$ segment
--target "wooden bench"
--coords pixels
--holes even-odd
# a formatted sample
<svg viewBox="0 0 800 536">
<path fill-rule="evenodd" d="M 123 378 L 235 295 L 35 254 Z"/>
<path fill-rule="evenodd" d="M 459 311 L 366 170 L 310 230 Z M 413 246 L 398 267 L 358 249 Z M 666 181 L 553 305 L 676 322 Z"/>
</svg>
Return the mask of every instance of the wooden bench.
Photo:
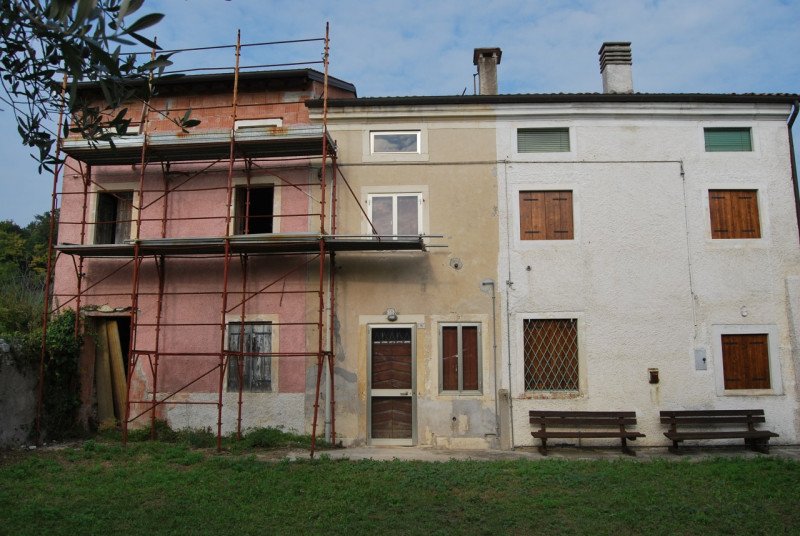
<svg viewBox="0 0 800 536">
<path fill-rule="evenodd" d="M 765 430 L 755 430 L 755 423 L 765 423 L 764 409 L 749 409 L 747 410 L 705 410 L 683 411 L 660 411 L 661 424 L 668 424 L 671 428 L 663 434 L 674 443 L 669 451 L 678 454 L 679 443 L 686 440 L 742 438 L 748 448 L 768 454 L 768 440 L 773 437 L 778 437 L 777 433 Z M 745 428 L 738 430 L 728 430 L 738 426 Z M 729 428 L 721 431 L 720 427 Z M 678 430 L 679 424 L 683 430 Z"/>
<path fill-rule="evenodd" d="M 642 433 L 626 430 L 626 426 L 636 425 L 636 416 L 634 411 L 538 411 L 534 410 L 529 412 L 530 423 L 534 426 L 539 426 L 539 430 L 531 432 L 532 437 L 541 439 L 541 445 L 538 450 L 543 455 L 547 456 L 547 440 L 551 438 L 576 438 L 580 439 L 599 438 L 620 438 L 622 451 L 629 455 L 636 455 L 627 445 L 627 440 L 634 440 L 639 437 L 646 437 Z M 572 430 L 552 430 L 552 428 L 569 428 Z"/>
</svg>

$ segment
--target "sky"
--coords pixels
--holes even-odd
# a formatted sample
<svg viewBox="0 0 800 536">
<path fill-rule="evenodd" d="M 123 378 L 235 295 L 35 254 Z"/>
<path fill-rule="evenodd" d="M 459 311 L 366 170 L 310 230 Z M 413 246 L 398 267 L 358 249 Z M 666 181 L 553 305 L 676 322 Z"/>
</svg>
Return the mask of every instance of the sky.
<svg viewBox="0 0 800 536">
<path fill-rule="evenodd" d="M 323 37 L 326 22 L 330 23 L 330 74 L 356 85 L 359 97 L 473 94 L 473 48 L 500 47 L 503 55 L 498 70 L 499 93 L 601 92 L 602 88 L 598 62 L 598 50 L 604 41 L 632 41 L 634 90 L 638 92 L 735 93 L 800 93 L 800 0 L 438 0 L 431 2 L 396 0 L 279 1 L 271 0 L 147 0 L 140 13 L 159 12 L 167 17 L 144 34 L 158 39 L 160 46 L 170 49 L 234 44 L 240 29 L 242 44 Z M 52 174 L 38 175 L 37 165 L 19 139 L 11 112 L 0 111 L 0 218 L 24 225 L 51 207 Z M 320 43 L 244 48 L 241 65 L 319 61 L 323 52 Z M 234 66 L 234 52 L 229 49 L 176 54 L 176 68 Z M 793 130 L 800 145 L 800 120 Z"/>
</svg>

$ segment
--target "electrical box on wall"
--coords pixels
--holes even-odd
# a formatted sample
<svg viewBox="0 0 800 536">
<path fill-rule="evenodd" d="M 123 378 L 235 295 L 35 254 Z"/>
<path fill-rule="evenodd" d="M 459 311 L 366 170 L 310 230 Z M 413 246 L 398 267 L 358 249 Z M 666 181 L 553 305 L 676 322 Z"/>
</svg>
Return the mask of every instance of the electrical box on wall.
<svg viewBox="0 0 800 536">
<path fill-rule="evenodd" d="M 696 348 L 694 351 L 695 362 L 695 366 L 696 370 L 707 370 L 707 365 L 706 348 Z"/>
</svg>

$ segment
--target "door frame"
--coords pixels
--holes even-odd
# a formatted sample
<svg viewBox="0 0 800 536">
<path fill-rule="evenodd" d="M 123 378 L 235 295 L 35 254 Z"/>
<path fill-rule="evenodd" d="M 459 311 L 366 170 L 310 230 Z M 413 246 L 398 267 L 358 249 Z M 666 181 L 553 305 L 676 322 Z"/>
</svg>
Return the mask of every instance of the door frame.
<svg viewBox="0 0 800 536">
<path fill-rule="evenodd" d="M 416 342 L 416 323 L 372 323 L 367 325 L 366 391 L 367 395 L 366 406 L 366 439 L 368 445 L 413 446 L 417 444 L 417 409 L 416 368 L 417 355 Z M 372 346 L 372 332 L 376 329 L 386 328 L 411 329 L 411 367 L 412 383 L 410 396 L 412 405 L 411 423 L 412 437 L 408 439 L 372 438 L 371 434 L 372 426 Z"/>
</svg>

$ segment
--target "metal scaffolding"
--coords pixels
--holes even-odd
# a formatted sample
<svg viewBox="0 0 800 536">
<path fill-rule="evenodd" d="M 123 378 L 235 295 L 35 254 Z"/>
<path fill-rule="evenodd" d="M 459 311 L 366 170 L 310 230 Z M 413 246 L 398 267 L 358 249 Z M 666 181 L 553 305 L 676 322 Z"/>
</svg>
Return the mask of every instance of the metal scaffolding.
<svg viewBox="0 0 800 536">
<path fill-rule="evenodd" d="M 81 219 L 59 221 L 59 227 L 80 226 L 80 243 L 51 245 L 48 261 L 48 277 L 59 258 L 72 258 L 76 288 L 70 293 L 52 291 L 49 279 L 45 291 L 44 338 L 46 334 L 48 316 L 66 307 L 73 307 L 79 312 L 91 298 L 129 297 L 130 328 L 127 361 L 125 411 L 122 421 L 123 443 L 128 441 L 129 426 L 149 417 L 151 433 L 155 437 L 157 413 L 170 404 L 195 404 L 217 406 L 217 448 L 222 449 L 224 376 L 234 358 L 238 375 L 236 435 L 242 437 L 243 377 L 244 360 L 261 356 L 316 360 L 311 455 L 315 452 L 323 372 L 328 372 L 331 413 L 329 438 L 336 443 L 334 388 L 335 253 L 341 251 L 424 250 L 422 236 L 382 238 L 374 229 L 372 236 L 337 236 L 337 180 L 347 181 L 337 164 L 336 148 L 327 129 L 329 30 L 327 24 L 324 38 L 243 45 L 239 34 L 233 47 L 235 55 L 231 106 L 208 105 L 206 109 L 220 108 L 216 118 L 228 113 L 231 121 L 224 131 L 173 132 L 149 131 L 150 116 L 165 113 L 144 101 L 138 135 L 122 137 L 112 145 L 69 139 L 58 139 L 58 150 L 72 157 L 72 162 L 58 165 L 54 174 L 52 228 L 59 196 L 75 195 L 81 199 L 70 204 L 82 203 Z M 240 102 L 241 58 L 243 47 L 312 42 L 323 43 L 322 62 L 323 66 L 322 89 L 322 127 L 306 124 L 290 125 L 274 131 L 236 132 L 235 125 L 245 104 Z M 234 174 L 245 174 L 246 202 L 249 207 L 251 178 L 254 171 L 268 171 L 282 181 L 273 187 L 305 191 L 316 209 L 304 214 L 282 214 L 269 217 L 299 217 L 320 222 L 314 232 L 249 234 L 247 217 L 243 234 L 234 232 Z M 271 325 L 299 326 L 305 330 L 307 342 L 304 352 L 252 353 L 243 348 L 247 305 L 258 296 L 293 294 L 316 295 L 317 310 L 313 322 L 309 314 L 300 322 L 276 322 Z M 138 186 L 133 194 L 130 240 L 112 244 L 93 244 L 88 238 L 89 226 L 100 223 L 89 216 L 90 197 L 109 192 L 104 184 L 93 176 L 93 166 L 107 169 L 138 168 Z M 168 267 L 179 259 L 211 260 L 221 265 L 222 275 L 218 290 L 170 289 Z M 224 218 L 199 214 L 170 218 L 170 198 L 177 193 L 214 191 L 224 190 L 227 201 Z M 166 321 L 164 310 L 165 299 L 191 295 L 218 295 L 220 308 L 204 323 Z M 163 331 L 200 326 L 219 328 L 219 350 L 206 352 L 176 351 L 162 348 Z M 174 358 L 200 358 L 200 362 L 214 362 L 180 379 L 180 386 L 159 392 L 165 363 Z M 170 236 L 170 222 L 181 224 L 217 219 L 225 221 L 216 236 L 186 238 Z M 176 396 L 208 378 L 216 378 L 216 400 L 193 400 Z M 57 185 L 66 165 L 81 178 L 83 191 L 57 193 Z M 274 279 L 258 281 L 256 290 L 247 289 L 254 262 L 270 264 Z M 319 183 L 309 180 L 303 183 L 282 177 L 290 169 L 315 169 L 319 164 Z M 130 274 L 130 291 L 121 294 L 102 290 L 104 281 Z M 228 318 L 239 313 L 239 348 L 228 348 Z M 286 280 L 305 271 L 316 273 L 316 283 L 306 276 L 304 289 L 286 289 Z M 131 385 L 140 381 L 137 371 L 152 379 L 150 396 L 137 395 Z M 215 174 L 226 176 L 225 185 L 193 186 L 193 180 Z M 160 166 L 163 188 L 147 186 L 148 167 Z M 87 259 L 105 259 L 93 266 L 92 282 L 87 281 Z M 143 312 L 140 299 L 155 300 L 155 311 Z M 39 383 L 42 387 L 46 348 L 42 343 Z M 149 345 L 142 341 L 141 332 L 148 329 L 155 334 Z M 37 414 L 37 434 L 44 395 L 40 390 Z M 242 280 L 240 288 L 232 288 L 233 273 Z M 160 223 L 160 236 L 146 236 Z M 249 67 L 285 67 L 287 63 Z M 183 163 L 195 166 L 187 171 L 179 169 Z M 250 79 L 263 73 L 245 73 Z M 347 188 L 367 216 L 348 184 Z M 81 330 L 79 313 L 75 330 Z M 142 235 L 143 224 L 151 231 Z"/>
</svg>

